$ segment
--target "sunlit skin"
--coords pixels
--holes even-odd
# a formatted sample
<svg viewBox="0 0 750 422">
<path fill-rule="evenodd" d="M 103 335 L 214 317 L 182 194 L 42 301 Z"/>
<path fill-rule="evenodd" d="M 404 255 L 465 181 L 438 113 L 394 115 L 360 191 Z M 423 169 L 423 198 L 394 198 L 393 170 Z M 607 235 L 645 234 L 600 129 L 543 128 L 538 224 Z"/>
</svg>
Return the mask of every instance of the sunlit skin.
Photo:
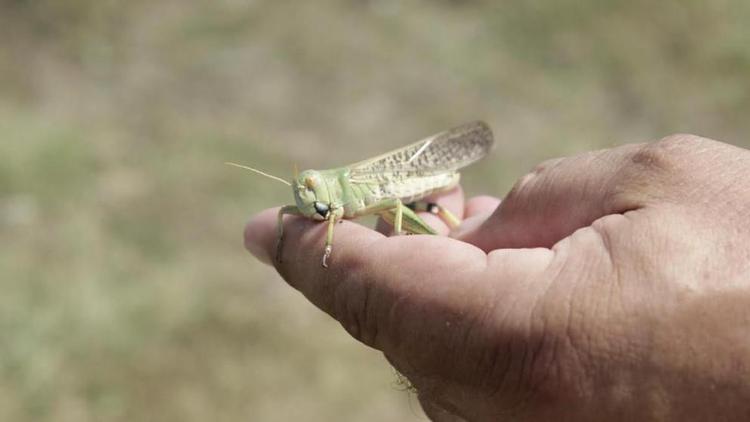
<svg viewBox="0 0 750 422">
<path fill-rule="evenodd" d="M 276 267 L 287 282 L 335 319 L 356 339 L 379 350 L 414 386 L 425 411 L 433 420 L 747 420 L 750 415 L 750 162 L 749 151 L 691 135 L 675 135 L 653 143 L 626 146 L 546 162 L 519 180 L 503 200 L 484 196 L 465 200 L 459 187 L 436 200 L 465 221 L 448 236 L 389 236 L 346 220 L 337 227 L 336 254 L 329 270 L 319 267 L 326 226 L 298 216 L 285 219 L 284 261 L 275 264 L 277 208 L 253 216 L 245 229 L 245 244 L 251 254 Z M 436 216 L 426 215 L 425 220 L 443 234 L 450 233 Z"/>
</svg>

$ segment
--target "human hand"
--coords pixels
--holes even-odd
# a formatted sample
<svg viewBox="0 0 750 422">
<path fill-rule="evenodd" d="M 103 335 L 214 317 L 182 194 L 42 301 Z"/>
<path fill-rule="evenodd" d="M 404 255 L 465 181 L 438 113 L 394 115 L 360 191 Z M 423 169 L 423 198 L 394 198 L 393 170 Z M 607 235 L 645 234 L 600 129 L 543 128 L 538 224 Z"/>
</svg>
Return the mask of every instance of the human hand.
<svg viewBox="0 0 750 422">
<path fill-rule="evenodd" d="M 435 420 L 539 420 L 746 419 L 750 414 L 750 218 L 750 151 L 688 135 L 676 135 L 654 143 L 628 146 L 545 162 L 518 182 L 497 208 L 498 201 L 484 196 L 464 202 L 460 190 L 438 200 L 466 221 L 452 236 L 386 236 L 346 220 L 336 227 L 335 250 L 329 270 L 319 267 L 326 227 L 298 217 L 286 219 L 283 264 L 276 264 L 280 274 L 314 304 L 338 320 L 353 337 L 378 350 L 412 383 L 427 414 Z M 276 243 L 275 209 L 256 215 L 245 228 L 245 245 L 257 258 L 272 264 Z M 430 220 L 445 233 L 448 229 Z"/>
</svg>

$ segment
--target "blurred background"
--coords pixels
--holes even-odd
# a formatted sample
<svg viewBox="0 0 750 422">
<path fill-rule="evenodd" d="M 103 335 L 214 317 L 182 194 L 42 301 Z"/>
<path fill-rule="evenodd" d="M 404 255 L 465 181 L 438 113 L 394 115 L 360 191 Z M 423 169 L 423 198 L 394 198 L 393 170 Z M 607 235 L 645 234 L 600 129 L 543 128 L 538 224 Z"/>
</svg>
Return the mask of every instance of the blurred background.
<svg viewBox="0 0 750 422">
<path fill-rule="evenodd" d="M 341 328 L 243 250 L 241 236 L 244 221 L 254 212 L 291 201 L 291 192 L 284 186 L 223 165 L 228 160 L 254 165 L 278 175 L 290 176 L 295 162 L 302 168 L 329 168 L 356 161 L 473 119 L 484 119 L 495 129 L 497 144 L 492 156 L 463 173 L 467 193 L 503 195 L 518 176 L 543 159 L 637 141 L 653 140 L 673 132 L 693 132 L 740 145 L 750 145 L 750 2 L 743 0 L 518 1 L 336 0 L 163 0 L 0 0 L 0 421 L 165 421 L 246 420 L 367 421 L 424 419 L 415 398 L 401 388 L 382 355 L 351 340 Z"/>
</svg>

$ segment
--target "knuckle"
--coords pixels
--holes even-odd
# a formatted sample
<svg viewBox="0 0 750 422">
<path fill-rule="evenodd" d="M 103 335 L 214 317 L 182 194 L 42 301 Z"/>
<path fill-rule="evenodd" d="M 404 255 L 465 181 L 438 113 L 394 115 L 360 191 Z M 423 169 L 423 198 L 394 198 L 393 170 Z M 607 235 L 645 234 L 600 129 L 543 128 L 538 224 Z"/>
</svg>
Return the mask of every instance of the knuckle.
<svg viewBox="0 0 750 422">
<path fill-rule="evenodd" d="M 654 172 L 663 172 L 672 173 L 681 171 L 685 166 L 686 161 L 690 160 L 696 151 L 704 148 L 706 144 L 713 141 L 695 135 L 687 134 L 673 134 L 654 142 L 643 144 L 632 155 L 630 160 L 636 167 Z"/>
<path fill-rule="evenodd" d="M 688 134 L 674 134 L 653 142 L 638 145 L 631 151 L 625 155 L 625 161 L 617 176 L 611 191 L 611 197 L 614 201 L 623 203 L 640 202 L 645 198 L 659 198 L 672 195 L 671 188 L 678 186 L 686 180 L 693 180 L 696 166 L 702 161 L 701 152 L 712 147 L 716 142 L 699 136 Z"/>
<path fill-rule="evenodd" d="M 633 152 L 629 159 L 627 170 L 636 169 L 640 172 L 645 172 L 650 173 L 666 171 L 672 171 L 675 166 L 675 157 L 666 143 L 662 143 L 662 140 L 657 142 L 644 144 L 639 148 Z"/>
<path fill-rule="evenodd" d="M 556 158 L 544 161 L 536 166 L 528 173 L 518 179 L 506 196 L 505 201 L 512 203 L 523 199 L 537 180 L 545 176 L 561 163 L 565 158 Z"/>
</svg>

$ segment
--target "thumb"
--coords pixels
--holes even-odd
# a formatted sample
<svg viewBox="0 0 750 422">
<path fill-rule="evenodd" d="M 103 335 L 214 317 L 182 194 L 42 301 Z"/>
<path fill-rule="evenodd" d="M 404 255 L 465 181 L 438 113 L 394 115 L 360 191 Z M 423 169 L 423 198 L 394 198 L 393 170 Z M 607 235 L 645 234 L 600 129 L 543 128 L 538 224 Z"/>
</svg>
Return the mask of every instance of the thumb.
<svg viewBox="0 0 750 422">
<path fill-rule="evenodd" d="M 467 221 L 465 226 L 453 234 L 456 238 L 473 244 L 486 251 L 502 248 L 550 247 L 579 228 L 587 226 L 600 217 L 642 208 L 659 187 L 649 179 L 659 168 L 660 161 L 654 156 L 646 143 L 592 152 L 572 157 L 555 159 L 544 162 L 517 182 L 496 210 L 482 221 Z"/>
</svg>

